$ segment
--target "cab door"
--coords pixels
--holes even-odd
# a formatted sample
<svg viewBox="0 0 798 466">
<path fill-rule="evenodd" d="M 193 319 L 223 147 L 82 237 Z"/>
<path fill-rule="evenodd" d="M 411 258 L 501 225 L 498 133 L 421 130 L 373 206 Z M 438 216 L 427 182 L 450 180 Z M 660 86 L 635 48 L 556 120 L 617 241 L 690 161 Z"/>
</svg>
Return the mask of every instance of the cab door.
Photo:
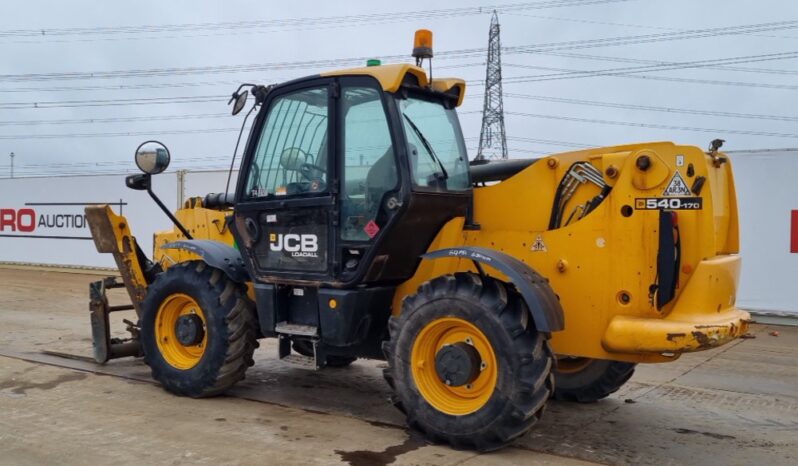
<svg viewBox="0 0 798 466">
<path fill-rule="evenodd" d="M 335 81 L 327 79 L 319 79 L 281 88 L 270 95 L 254 124 L 238 183 L 234 216 L 234 234 L 242 252 L 256 278 L 276 280 L 324 280 L 330 277 L 333 241 L 331 233 L 336 195 L 334 158 L 335 136 L 333 116 Z"/>
</svg>

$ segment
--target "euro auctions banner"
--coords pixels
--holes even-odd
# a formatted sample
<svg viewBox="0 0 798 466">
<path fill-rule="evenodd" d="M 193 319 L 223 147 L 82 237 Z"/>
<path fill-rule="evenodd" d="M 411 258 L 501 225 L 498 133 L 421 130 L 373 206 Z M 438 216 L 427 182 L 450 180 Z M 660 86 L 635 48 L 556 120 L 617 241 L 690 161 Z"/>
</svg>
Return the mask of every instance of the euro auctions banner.
<svg viewBox="0 0 798 466">
<path fill-rule="evenodd" d="M 0 179 L 0 262 L 103 267 L 114 267 L 114 262 L 110 254 L 101 254 L 96 251 L 84 212 L 85 206 L 109 204 L 115 212 L 126 216 L 140 245 L 151 256 L 153 231 L 169 228 L 170 223 L 145 192 L 127 189 L 122 175 L 109 176 L 83 176 Z M 175 173 L 155 177 L 153 181 L 155 191 L 170 208 L 175 208 L 177 195 Z"/>
<path fill-rule="evenodd" d="M 0 209 L 0 237 L 18 238 L 61 239 L 91 239 L 84 208 L 89 205 L 111 204 L 119 214 L 124 212 L 123 208 L 127 203 L 121 199 L 117 202 L 26 202 L 22 208 L 6 207 Z"/>
</svg>

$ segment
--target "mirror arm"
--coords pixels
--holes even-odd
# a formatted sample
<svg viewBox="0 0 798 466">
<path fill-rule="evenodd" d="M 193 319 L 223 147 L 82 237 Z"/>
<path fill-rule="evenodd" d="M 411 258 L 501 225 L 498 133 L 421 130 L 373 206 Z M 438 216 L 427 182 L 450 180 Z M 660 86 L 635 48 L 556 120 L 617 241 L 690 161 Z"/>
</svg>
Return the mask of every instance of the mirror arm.
<svg viewBox="0 0 798 466">
<path fill-rule="evenodd" d="M 176 218 L 151 189 L 151 184 L 148 179 L 146 187 L 147 192 L 154 201 L 159 207 L 183 234 L 188 240 L 193 239 L 193 237 L 177 218 Z"/>
</svg>

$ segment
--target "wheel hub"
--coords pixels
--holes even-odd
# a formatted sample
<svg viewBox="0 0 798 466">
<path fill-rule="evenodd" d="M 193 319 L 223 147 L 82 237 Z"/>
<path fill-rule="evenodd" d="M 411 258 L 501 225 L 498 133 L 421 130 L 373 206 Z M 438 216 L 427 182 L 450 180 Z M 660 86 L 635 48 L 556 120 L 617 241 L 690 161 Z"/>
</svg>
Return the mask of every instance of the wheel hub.
<svg viewBox="0 0 798 466">
<path fill-rule="evenodd" d="M 203 340 L 205 333 L 202 320 L 197 314 L 186 314 L 180 316 L 175 323 L 175 334 L 179 343 L 184 346 L 193 346 L 199 344 Z"/>
<path fill-rule="evenodd" d="M 465 342 L 458 342 L 456 343 L 443 346 L 436 354 L 435 359 L 435 366 L 438 376 L 442 382 L 449 386 L 458 387 L 471 384 L 479 375 L 482 362 L 479 352 L 471 345 Z"/>
</svg>

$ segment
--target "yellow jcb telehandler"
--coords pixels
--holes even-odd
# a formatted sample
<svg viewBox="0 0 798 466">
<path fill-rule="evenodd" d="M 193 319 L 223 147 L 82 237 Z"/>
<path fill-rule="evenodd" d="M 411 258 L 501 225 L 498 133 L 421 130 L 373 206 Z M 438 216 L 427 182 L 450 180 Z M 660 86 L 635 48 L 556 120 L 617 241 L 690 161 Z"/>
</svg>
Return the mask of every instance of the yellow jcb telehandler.
<svg viewBox="0 0 798 466">
<path fill-rule="evenodd" d="M 166 169 L 171 155 L 162 144 L 150 141 L 138 147 L 135 160 L 144 173 L 127 177 L 128 187 L 148 191 L 175 224 L 173 230 L 155 233 L 152 259 L 139 248 L 126 219 L 105 206 L 86 208 L 97 250 L 114 255 L 123 280 L 107 279 L 92 285 L 92 322 L 96 360 L 141 355 L 162 387 L 181 396 L 204 397 L 219 394 L 243 378 L 261 338 L 278 338 L 279 357 L 314 368 L 345 366 L 358 358 L 385 359 L 394 404 L 406 414 L 408 423 L 433 441 L 486 451 L 500 448 L 526 432 L 540 417 L 549 397 L 588 403 L 610 395 L 630 378 L 636 364 L 673 361 L 683 353 L 719 347 L 746 332 L 750 315 L 734 306 L 739 272 L 737 208 L 731 165 L 716 143 L 708 152 L 667 142 L 621 145 L 556 154 L 537 160 L 469 163 L 456 110 L 466 94 L 463 79 L 433 78 L 420 66 L 432 57 L 430 33 L 419 31 L 414 50 L 416 64 L 379 65 L 329 72 L 276 85 L 243 85 L 232 95 L 233 115 L 242 110 L 251 93 L 255 118 L 243 155 L 235 191 L 190 199 L 172 215 L 151 191 L 152 176 Z M 126 286 L 138 316 L 128 342 L 109 338 L 109 313 L 125 307 L 108 306 L 105 288 Z"/>
</svg>

